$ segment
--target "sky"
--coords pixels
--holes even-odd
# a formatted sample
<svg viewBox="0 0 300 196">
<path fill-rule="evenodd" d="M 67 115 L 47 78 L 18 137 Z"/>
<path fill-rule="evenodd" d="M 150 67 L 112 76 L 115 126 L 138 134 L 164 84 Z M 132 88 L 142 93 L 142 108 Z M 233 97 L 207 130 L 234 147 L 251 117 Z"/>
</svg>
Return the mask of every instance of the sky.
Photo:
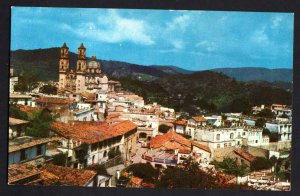
<svg viewBox="0 0 300 196">
<path fill-rule="evenodd" d="M 70 50 L 77 53 L 77 49 L 82 42 L 87 49 L 87 56 L 96 55 L 98 59 L 123 61 L 143 65 L 171 65 L 190 70 L 201 70 L 225 67 L 254 67 L 277 68 L 293 68 L 293 47 L 294 15 L 290 13 L 252 12 L 209 11 L 161 10 L 107 9 L 85 8 L 51 8 L 29 7 L 12 7 L 11 19 L 11 50 L 49 48 L 62 46 L 65 41 Z"/>
</svg>

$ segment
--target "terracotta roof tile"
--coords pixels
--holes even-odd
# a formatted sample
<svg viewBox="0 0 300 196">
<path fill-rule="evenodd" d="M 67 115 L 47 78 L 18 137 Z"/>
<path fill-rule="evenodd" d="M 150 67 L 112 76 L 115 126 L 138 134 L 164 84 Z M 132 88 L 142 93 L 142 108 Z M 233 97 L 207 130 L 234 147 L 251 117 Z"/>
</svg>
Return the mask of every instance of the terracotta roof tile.
<svg viewBox="0 0 300 196">
<path fill-rule="evenodd" d="M 30 113 L 35 111 L 39 111 L 43 109 L 40 107 L 33 107 L 17 104 L 16 106 L 19 110 L 23 112 Z"/>
<path fill-rule="evenodd" d="M 12 164 L 8 166 L 8 182 L 9 184 L 13 184 L 20 180 L 28 178 L 33 176 L 38 175 L 42 172 L 41 171 L 32 165 L 28 164 Z"/>
<path fill-rule="evenodd" d="M 26 124 L 30 122 L 28 121 L 27 121 L 15 118 L 9 117 L 9 126 L 13 126 L 15 125 Z"/>
<path fill-rule="evenodd" d="M 22 149 L 30 148 L 31 147 L 41 144 L 47 143 L 52 140 L 48 138 L 38 138 L 40 139 L 32 138 L 34 139 L 30 139 L 30 141 L 19 145 L 18 144 L 16 145 L 12 144 L 15 142 L 12 140 L 10 140 L 9 145 L 9 153 L 21 150 Z M 21 138 L 17 138 L 15 139 L 19 139 Z"/>
<path fill-rule="evenodd" d="M 197 147 L 210 153 L 211 153 L 211 151 L 209 147 L 194 141 L 193 140 L 192 145 Z"/>
<path fill-rule="evenodd" d="M 106 140 L 112 138 L 120 136 L 132 130 L 137 128 L 137 125 L 130 121 L 125 121 L 111 125 L 107 124 L 108 123 L 92 122 L 81 122 L 77 121 L 79 122 L 68 123 L 68 124 L 60 122 L 53 122 L 51 125 L 51 129 L 56 132 L 60 135 L 66 138 L 68 138 L 85 143 L 90 144 Z"/>
<path fill-rule="evenodd" d="M 187 121 L 185 120 L 177 120 L 173 122 L 173 124 L 185 126 L 187 125 Z"/>
<path fill-rule="evenodd" d="M 70 99 L 58 98 L 46 97 L 42 97 L 36 100 L 37 103 L 45 103 L 60 104 L 71 104 L 75 102 L 74 100 Z"/>
<path fill-rule="evenodd" d="M 255 157 L 249 153 L 241 149 L 235 149 L 234 152 L 238 155 L 245 159 L 246 160 L 250 162 L 253 162 L 255 159 Z"/>
<path fill-rule="evenodd" d="M 75 169 L 67 167 L 58 166 L 51 164 L 44 164 L 43 169 L 43 173 L 41 173 L 41 177 L 45 180 L 47 181 L 43 182 L 47 185 L 52 185 L 58 183 L 64 185 L 65 185 L 86 186 L 97 174 L 95 171 L 82 169 Z M 46 179 L 50 179 L 50 181 L 48 180 Z"/>
<path fill-rule="evenodd" d="M 199 116 L 195 116 L 191 118 L 198 122 L 205 122 L 208 120 L 203 117 Z"/>
<path fill-rule="evenodd" d="M 182 150 L 190 149 L 191 147 L 191 142 L 187 139 L 178 134 L 173 131 L 170 131 L 165 134 L 156 136 L 150 140 L 150 148 L 154 148 L 154 149 L 162 147 L 173 150 L 177 149 Z"/>
<path fill-rule="evenodd" d="M 143 180 L 142 178 L 137 177 L 133 177 L 132 176 L 131 181 L 134 185 L 139 185 L 137 186 L 141 185 L 141 184 Z"/>
</svg>

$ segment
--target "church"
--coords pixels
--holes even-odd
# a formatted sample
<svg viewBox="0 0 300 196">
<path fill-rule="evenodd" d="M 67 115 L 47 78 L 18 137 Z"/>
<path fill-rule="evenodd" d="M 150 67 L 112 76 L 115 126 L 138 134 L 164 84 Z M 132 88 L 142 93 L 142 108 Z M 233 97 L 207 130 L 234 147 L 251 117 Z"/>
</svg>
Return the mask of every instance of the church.
<svg viewBox="0 0 300 196">
<path fill-rule="evenodd" d="M 76 66 L 75 70 L 70 68 L 69 53 L 69 49 L 65 42 L 60 49 L 59 68 L 59 83 L 58 88 L 59 92 L 69 93 L 75 95 L 80 94 L 84 92 L 97 93 L 103 93 L 108 91 L 108 79 L 107 75 L 102 72 L 101 65 L 100 63 L 96 61 L 96 56 L 92 56 L 91 60 L 87 63 L 86 53 L 86 49 L 82 43 L 81 44 L 78 49 L 78 53 Z"/>
</svg>

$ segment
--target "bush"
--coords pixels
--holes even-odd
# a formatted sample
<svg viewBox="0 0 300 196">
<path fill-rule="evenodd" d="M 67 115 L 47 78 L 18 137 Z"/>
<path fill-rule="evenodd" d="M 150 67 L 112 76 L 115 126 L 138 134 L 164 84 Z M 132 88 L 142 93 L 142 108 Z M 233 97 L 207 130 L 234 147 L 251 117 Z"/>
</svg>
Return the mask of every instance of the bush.
<svg viewBox="0 0 300 196">
<path fill-rule="evenodd" d="M 44 85 L 44 86 L 40 88 L 40 92 L 46 94 L 57 94 L 57 87 L 50 85 Z"/>
<path fill-rule="evenodd" d="M 159 126 L 159 132 L 163 133 L 167 133 L 170 129 L 171 127 L 163 124 Z"/>
<path fill-rule="evenodd" d="M 251 166 L 251 170 L 253 171 L 255 170 L 259 170 L 270 169 L 272 166 L 272 162 L 270 160 L 263 157 L 256 157 L 256 159 L 252 162 Z"/>
<path fill-rule="evenodd" d="M 258 118 L 255 123 L 255 126 L 260 127 L 264 127 L 266 122 L 267 121 L 263 118 Z"/>
<path fill-rule="evenodd" d="M 91 170 L 96 171 L 98 175 L 109 175 L 104 165 L 100 165 L 94 164 L 96 165 L 91 165 L 86 168 L 87 169 Z"/>
<path fill-rule="evenodd" d="M 52 163 L 55 165 L 62 166 L 66 166 L 67 160 L 66 162 L 67 158 L 67 155 L 65 154 L 59 153 L 61 154 L 54 155 L 53 158 Z"/>
<path fill-rule="evenodd" d="M 130 172 L 135 176 L 141 178 L 146 182 L 148 182 L 152 183 L 156 182 L 158 177 L 159 172 L 160 171 L 154 168 L 149 164 L 139 163 L 131 165 L 125 169 L 125 171 Z"/>
</svg>

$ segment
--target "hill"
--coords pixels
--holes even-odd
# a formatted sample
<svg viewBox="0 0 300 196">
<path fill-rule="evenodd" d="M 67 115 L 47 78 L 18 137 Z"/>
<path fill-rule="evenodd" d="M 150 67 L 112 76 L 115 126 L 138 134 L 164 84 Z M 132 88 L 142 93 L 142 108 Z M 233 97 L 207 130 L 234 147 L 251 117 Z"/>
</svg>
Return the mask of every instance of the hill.
<svg viewBox="0 0 300 196">
<path fill-rule="evenodd" d="M 291 69 L 272 69 L 262 68 L 248 67 L 244 67 L 242 68 L 222 68 L 212 69 L 211 71 L 222 73 L 230 77 L 243 81 L 248 81 L 257 80 L 271 82 L 280 81 L 287 82 L 291 83 L 293 80 L 293 70 Z"/>
<path fill-rule="evenodd" d="M 205 71 L 193 72 L 178 68 L 174 66 L 145 66 L 116 61 L 110 61 L 100 60 L 103 70 L 110 78 L 120 80 L 124 88 L 132 91 L 139 95 L 143 96 L 146 102 L 157 102 L 165 106 L 174 108 L 178 111 L 185 111 L 192 114 L 196 114 L 204 110 L 212 112 L 248 112 L 251 107 L 255 105 L 277 103 L 290 105 L 292 98 L 292 87 L 291 83 L 283 81 L 288 81 L 292 70 L 270 70 L 262 68 L 243 68 L 231 69 L 233 68 L 216 69 L 212 71 Z M 35 73 L 40 81 L 58 80 L 58 70 L 59 48 L 51 48 L 49 49 L 27 50 L 19 50 L 11 52 L 11 63 L 19 73 Z M 75 53 L 70 52 L 70 65 L 74 68 L 77 56 Z M 272 81 L 253 80 L 263 77 Z M 278 80 L 283 80 L 280 82 L 271 80 L 270 78 Z M 246 77 L 238 76 L 234 70 L 238 73 Z M 287 74 L 280 74 L 280 71 L 285 72 Z M 234 76 L 238 78 L 234 80 Z M 231 77 L 227 75 L 234 75 Z"/>
<path fill-rule="evenodd" d="M 13 65 L 17 73 L 30 72 L 37 75 L 39 80 L 43 81 L 47 81 L 51 80 L 56 81 L 58 80 L 58 61 L 60 52 L 60 48 L 50 48 L 46 49 L 26 50 L 17 50 L 11 52 L 11 65 Z M 117 78 L 124 77 L 131 77 L 136 78 L 142 80 L 153 80 L 165 76 L 169 74 L 166 69 L 170 70 L 174 69 L 174 73 L 180 72 L 185 72 L 179 68 L 172 68 L 170 65 L 163 70 L 158 66 L 146 66 L 140 65 L 117 61 L 112 61 L 100 60 L 98 59 L 101 63 L 104 72 L 108 74 L 109 77 L 113 77 Z M 75 68 L 77 55 L 77 54 L 69 51 L 70 65 L 71 68 Z M 90 59 L 88 57 L 88 62 Z"/>
</svg>

